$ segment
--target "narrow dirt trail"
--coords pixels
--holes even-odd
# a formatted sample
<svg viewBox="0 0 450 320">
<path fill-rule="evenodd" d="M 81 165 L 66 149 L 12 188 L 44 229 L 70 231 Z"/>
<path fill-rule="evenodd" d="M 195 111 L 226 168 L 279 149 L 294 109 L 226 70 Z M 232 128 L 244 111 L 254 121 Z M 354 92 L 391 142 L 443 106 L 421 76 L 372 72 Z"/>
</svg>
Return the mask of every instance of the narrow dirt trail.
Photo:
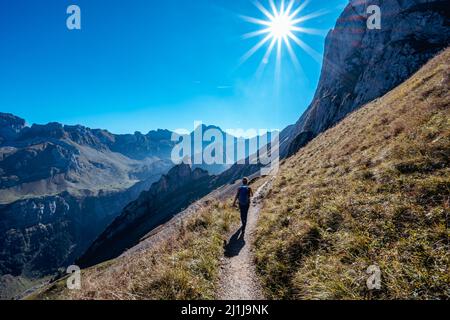
<svg viewBox="0 0 450 320">
<path fill-rule="evenodd" d="M 218 295 L 217 298 L 220 300 L 262 300 L 265 298 L 257 276 L 253 259 L 252 245 L 262 200 L 267 191 L 270 187 L 270 182 L 267 182 L 257 190 L 253 198 L 251 207 L 249 211 L 246 234 L 242 234 L 240 227 L 231 237 L 226 246 L 220 275 Z"/>
</svg>

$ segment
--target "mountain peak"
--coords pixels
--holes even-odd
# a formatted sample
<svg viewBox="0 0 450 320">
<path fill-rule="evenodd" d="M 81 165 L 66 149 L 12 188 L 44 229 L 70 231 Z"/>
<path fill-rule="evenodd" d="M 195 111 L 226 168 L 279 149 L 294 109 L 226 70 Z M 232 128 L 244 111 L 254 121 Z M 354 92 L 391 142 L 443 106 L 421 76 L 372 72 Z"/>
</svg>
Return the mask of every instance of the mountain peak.
<svg viewBox="0 0 450 320">
<path fill-rule="evenodd" d="M 0 113 L 0 145 L 4 141 L 10 140 L 15 138 L 25 126 L 25 120 L 12 114 L 8 113 Z"/>
<path fill-rule="evenodd" d="M 14 125 L 20 127 L 24 127 L 25 125 L 25 120 L 21 118 L 10 113 L 4 113 L 0 112 L 0 124 L 3 126 L 7 126 L 7 125 L 11 126 Z"/>
</svg>

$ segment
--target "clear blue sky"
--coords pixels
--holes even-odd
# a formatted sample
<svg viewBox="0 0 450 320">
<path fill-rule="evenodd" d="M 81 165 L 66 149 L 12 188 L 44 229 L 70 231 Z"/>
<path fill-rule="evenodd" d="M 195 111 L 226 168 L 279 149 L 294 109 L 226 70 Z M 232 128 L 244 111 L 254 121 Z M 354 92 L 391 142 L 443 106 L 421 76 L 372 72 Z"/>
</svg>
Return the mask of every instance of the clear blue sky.
<svg viewBox="0 0 450 320">
<path fill-rule="evenodd" d="M 299 71 L 294 68 L 284 47 L 279 86 L 274 83 L 275 55 L 271 57 L 264 73 L 258 79 L 256 72 L 264 54 L 263 49 L 240 66 L 240 58 L 262 38 L 242 39 L 241 35 L 261 28 L 242 19 L 239 15 L 263 18 L 263 14 L 248 0 L 43 0 L 1 0 L 0 5 L 0 111 L 13 113 L 26 119 L 28 124 L 58 121 L 67 124 L 81 124 L 93 128 L 105 128 L 115 133 L 144 132 L 159 128 L 176 129 L 181 128 L 192 129 L 195 119 L 224 128 L 257 128 L 280 129 L 295 122 L 311 101 L 319 78 L 321 65 L 298 47 L 294 49 L 303 68 Z M 325 34 L 331 28 L 348 0 L 335 0 L 321 1 L 313 0 L 302 13 L 307 14 L 322 9 L 330 11 L 325 15 L 305 22 L 300 26 L 324 30 L 324 35 L 298 35 L 302 39 L 322 55 Z M 66 27 L 66 9 L 71 4 L 79 4 L 82 14 L 82 31 L 69 31 Z M 259 0 L 267 7 L 268 0 Z"/>
</svg>

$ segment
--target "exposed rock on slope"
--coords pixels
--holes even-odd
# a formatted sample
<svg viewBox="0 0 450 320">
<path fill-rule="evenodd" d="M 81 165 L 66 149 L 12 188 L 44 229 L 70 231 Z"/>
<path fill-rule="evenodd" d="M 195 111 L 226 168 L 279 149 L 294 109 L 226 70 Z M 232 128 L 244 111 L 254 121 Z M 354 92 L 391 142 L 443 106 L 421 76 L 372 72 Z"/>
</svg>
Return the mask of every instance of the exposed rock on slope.
<svg viewBox="0 0 450 320">
<path fill-rule="evenodd" d="M 142 190 L 148 188 L 150 183 L 157 179 L 158 175 L 146 182 L 141 182 L 130 188 L 121 192 L 103 191 L 97 195 L 89 195 L 88 191 L 84 196 L 73 196 L 68 191 L 52 196 L 46 196 L 18 201 L 8 205 L 0 205 L 0 244 L 0 269 L 2 273 L 17 276 L 22 275 L 29 278 L 38 277 L 56 272 L 60 267 L 70 264 L 85 251 L 88 247 L 112 220 L 119 214 L 121 209 L 128 203 L 136 199 Z"/>
<path fill-rule="evenodd" d="M 22 119 L 11 114 L 0 113 L 0 144 L 1 144 L 5 141 L 14 139 L 20 132 L 25 126 L 25 121 Z"/>
</svg>

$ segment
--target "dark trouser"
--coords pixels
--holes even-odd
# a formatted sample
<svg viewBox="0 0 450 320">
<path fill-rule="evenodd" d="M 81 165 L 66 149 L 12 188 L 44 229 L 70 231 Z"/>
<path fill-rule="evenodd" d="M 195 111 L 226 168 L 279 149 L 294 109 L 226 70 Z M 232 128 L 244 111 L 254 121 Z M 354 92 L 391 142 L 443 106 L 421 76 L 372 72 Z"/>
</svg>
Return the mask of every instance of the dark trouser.
<svg viewBox="0 0 450 320">
<path fill-rule="evenodd" d="M 247 219 L 250 205 L 249 204 L 245 205 L 241 205 L 241 203 L 239 206 L 240 210 L 241 220 L 243 228 L 244 230 L 246 227 L 247 223 Z"/>
</svg>

